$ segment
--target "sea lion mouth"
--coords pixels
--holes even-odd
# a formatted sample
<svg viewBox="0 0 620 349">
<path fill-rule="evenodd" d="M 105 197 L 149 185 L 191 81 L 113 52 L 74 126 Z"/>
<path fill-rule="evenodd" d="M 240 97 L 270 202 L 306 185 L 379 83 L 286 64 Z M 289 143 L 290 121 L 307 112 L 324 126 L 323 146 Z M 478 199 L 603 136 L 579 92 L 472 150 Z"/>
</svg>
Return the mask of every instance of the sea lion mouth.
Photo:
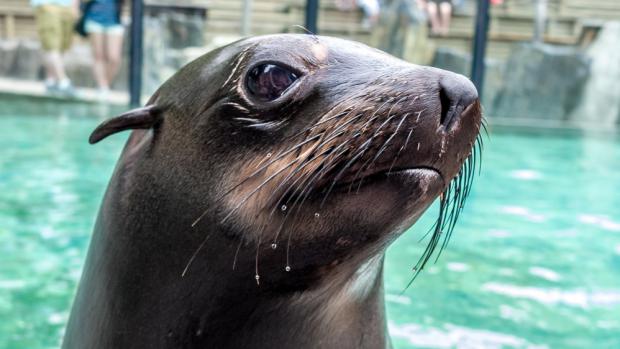
<svg viewBox="0 0 620 349">
<path fill-rule="evenodd" d="M 440 170 L 427 166 L 417 166 L 419 167 L 393 168 L 389 168 L 368 173 L 361 176 L 344 178 L 330 189 L 334 193 L 348 193 L 354 190 L 358 191 L 364 188 L 386 182 L 392 182 L 400 187 L 405 183 L 410 183 L 413 181 L 428 182 L 433 181 L 440 182 L 443 188 L 447 185 L 445 179 Z M 325 186 L 318 192 L 323 192 L 329 189 Z"/>
</svg>

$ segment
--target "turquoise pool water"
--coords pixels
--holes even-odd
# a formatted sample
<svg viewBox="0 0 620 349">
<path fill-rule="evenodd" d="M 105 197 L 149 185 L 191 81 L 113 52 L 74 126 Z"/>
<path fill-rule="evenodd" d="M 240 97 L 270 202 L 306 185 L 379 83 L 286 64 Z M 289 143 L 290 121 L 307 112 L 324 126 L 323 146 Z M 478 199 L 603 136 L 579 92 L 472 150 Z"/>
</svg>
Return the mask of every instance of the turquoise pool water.
<svg viewBox="0 0 620 349">
<path fill-rule="evenodd" d="M 418 241 L 433 220 L 434 209 L 391 248 L 387 257 L 386 296 L 390 328 L 395 348 L 620 348 L 620 141 L 616 138 L 601 136 L 518 133 L 494 130 L 484 152 L 483 169 L 451 243 L 438 262 L 430 267 L 403 293 L 423 244 Z M 115 136 L 95 146 L 89 146 L 85 139 L 101 119 L 118 111 L 111 108 L 47 103 L 0 98 L 0 331 L 0 348 L 58 348 L 85 254 L 95 216 L 105 187 L 126 136 Z"/>
</svg>

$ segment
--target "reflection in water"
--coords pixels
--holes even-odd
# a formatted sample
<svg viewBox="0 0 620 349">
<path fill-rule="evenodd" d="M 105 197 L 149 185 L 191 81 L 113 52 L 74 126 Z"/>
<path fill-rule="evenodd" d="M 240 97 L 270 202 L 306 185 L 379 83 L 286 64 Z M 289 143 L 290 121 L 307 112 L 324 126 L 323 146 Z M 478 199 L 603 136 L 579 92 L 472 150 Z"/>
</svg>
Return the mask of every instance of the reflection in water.
<svg viewBox="0 0 620 349">
<path fill-rule="evenodd" d="M 538 349 L 547 348 L 547 346 L 541 345 L 533 345 L 524 339 L 508 334 L 496 332 L 475 329 L 454 325 L 449 323 L 445 324 L 440 328 L 428 327 L 410 324 L 402 325 L 397 325 L 390 322 L 388 327 L 391 335 L 395 339 L 405 339 L 411 345 L 416 347 L 433 348 L 459 348 L 476 349 L 483 348 L 487 349 L 502 348 L 534 348 Z"/>
<path fill-rule="evenodd" d="M 512 285 L 493 283 L 488 283 L 481 286 L 484 291 L 500 294 L 513 298 L 523 298 L 549 305 L 558 305 L 558 304 L 576 307 L 587 308 L 600 307 L 611 308 L 620 305 L 620 290 L 616 291 L 587 292 L 582 290 L 563 290 L 551 288 L 544 289 L 533 287 L 523 287 Z"/>
</svg>

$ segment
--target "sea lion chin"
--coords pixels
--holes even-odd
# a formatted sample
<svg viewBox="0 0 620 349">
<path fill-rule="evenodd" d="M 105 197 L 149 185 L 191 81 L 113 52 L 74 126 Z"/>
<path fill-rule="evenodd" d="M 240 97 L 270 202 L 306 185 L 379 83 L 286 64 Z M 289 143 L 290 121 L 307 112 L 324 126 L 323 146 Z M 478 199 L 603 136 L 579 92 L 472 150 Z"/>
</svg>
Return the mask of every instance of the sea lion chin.
<svg viewBox="0 0 620 349">
<path fill-rule="evenodd" d="M 359 43 L 334 38 L 308 35 L 272 35 L 241 40 L 209 53 L 182 68 L 156 92 L 147 105 L 104 122 L 90 136 L 93 144 L 116 132 L 133 129 L 106 192 L 63 344 L 65 348 L 171 347 L 224 348 L 383 348 L 388 341 L 382 299 L 382 272 L 384 249 L 419 218 L 435 199 L 440 196 L 440 213 L 428 246 L 415 267 L 417 276 L 437 247 L 444 247 L 471 187 L 476 161 L 481 112 L 476 90 L 466 77 L 437 69 L 410 64 Z"/>
</svg>

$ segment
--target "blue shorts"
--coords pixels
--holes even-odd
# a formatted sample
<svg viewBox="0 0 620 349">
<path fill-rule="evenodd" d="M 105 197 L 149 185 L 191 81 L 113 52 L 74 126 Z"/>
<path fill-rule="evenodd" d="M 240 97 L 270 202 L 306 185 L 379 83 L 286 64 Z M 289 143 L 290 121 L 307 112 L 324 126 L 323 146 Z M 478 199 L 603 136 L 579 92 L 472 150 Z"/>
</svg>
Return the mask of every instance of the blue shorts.
<svg viewBox="0 0 620 349">
<path fill-rule="evenodd" d="M 85 29 L 86 33 L 91 34 L 96 33 L 100 33 L 112 35 L 123 35 L 124 31 L 124 28 L 122 24 L 102 24 L 98 22 L 88 19 L 86 19 L 85 24 Z"/>
</svg>

